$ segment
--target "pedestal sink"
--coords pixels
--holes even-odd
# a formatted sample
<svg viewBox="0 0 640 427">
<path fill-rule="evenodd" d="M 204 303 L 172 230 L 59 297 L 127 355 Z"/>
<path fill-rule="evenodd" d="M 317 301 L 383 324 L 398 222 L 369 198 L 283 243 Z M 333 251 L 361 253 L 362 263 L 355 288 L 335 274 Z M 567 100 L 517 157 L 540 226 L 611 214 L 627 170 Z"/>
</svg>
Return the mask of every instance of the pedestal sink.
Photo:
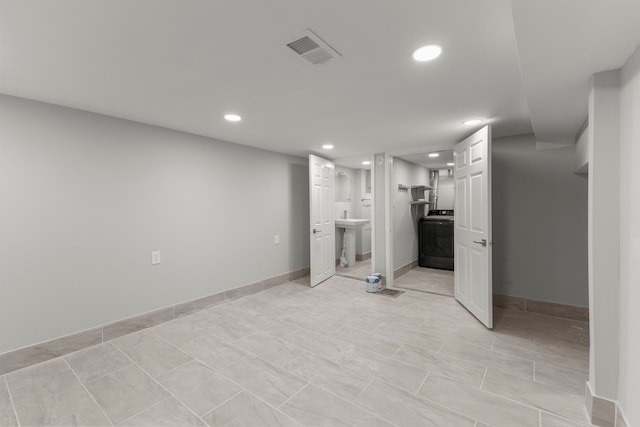
<svg viewBox="0 0 640 427">
<path fill-rule="evenodd" d="M 335 219 L 335 227 L 344 229 L 343 243 L 345 248 L 347 263 L 348 261 L 348 267 L 353 267 L 356 262 L 356 256 L 355 252 L 356 244 L 356 230 L 361 229 L 366 225 L 370 223 L 370 219 L 356 219 L 354 218 L 350 219 Z"/>
</svg>

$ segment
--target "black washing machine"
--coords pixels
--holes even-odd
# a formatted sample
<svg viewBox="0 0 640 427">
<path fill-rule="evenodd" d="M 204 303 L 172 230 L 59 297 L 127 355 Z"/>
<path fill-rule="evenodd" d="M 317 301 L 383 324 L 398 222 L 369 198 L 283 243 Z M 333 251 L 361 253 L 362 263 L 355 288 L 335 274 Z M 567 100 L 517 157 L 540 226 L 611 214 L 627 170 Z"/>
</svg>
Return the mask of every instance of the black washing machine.
<svg viewBox="0 0 640 427">
<path fill-rule="evenodd" d="M 424 267 L 450 270 L 454 270 L 454 210 L 430 210 L 427 217 L 419 219 L 419 266 Z"/>
</svg>

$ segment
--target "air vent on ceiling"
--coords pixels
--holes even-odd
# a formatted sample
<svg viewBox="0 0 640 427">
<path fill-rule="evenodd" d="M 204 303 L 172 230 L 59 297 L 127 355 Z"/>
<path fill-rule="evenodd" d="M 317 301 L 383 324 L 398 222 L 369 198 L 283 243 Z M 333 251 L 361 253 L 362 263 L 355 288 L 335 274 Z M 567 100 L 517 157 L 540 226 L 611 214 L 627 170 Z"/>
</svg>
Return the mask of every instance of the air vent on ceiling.
<svg viewBox="0 0 640 427">
<path fill-rule="evenodd" d="M 305 59 L 315 65 L 323 64 L 329 61 L 337 58 L 341 56 L 337 51 L 330 46 L 311 30 L 307 29 L 302 34 L 298 36 L 291 42 L 287 44 L 288 47 Z"/>
</svg>

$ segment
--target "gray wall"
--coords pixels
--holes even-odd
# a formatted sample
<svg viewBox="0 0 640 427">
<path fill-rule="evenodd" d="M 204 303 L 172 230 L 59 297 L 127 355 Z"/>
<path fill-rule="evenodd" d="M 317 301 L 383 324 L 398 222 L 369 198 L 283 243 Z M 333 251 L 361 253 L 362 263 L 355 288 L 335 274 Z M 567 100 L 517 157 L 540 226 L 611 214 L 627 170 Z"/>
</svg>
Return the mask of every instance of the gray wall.
<svg viewBox="0 0 640 427">
<path fill-rule="evenodd" d="M 421 166 L 408 162 L 394 156 L 391 184 L 391 196 L 393 200 L 393 268 L 397 269 L 413 261 L 418 258 L 418 245 L 417 224 L 418 218 L 424 215 L 424 207 L 410 206 L 411 191 L 403 192 L 398 191 L 399 183 L 406 186 L 417 185 L 428 185 L 428 170 Z"/>
<path fill-rule="evenodd" d="M 308 208 L 308 171 L 307 160 L 94 114 L 0 95 L 0 353 L 166 306 L 226 290 L 309 266 Z M 162 265 L 150 266 L 150 253 L 154 250 L 162 251 Z M 280 234 L 281 245 L 274 245 L 274 235 Z"/>
<path fill-rule="evenodd" d="M 532 135 L 494 139 L 492 154 L 493 242 L 493 289 L 495 293 L 584 307 L 588 307 L 587 230 L 587 179 L 575 174 L 575 147 L 535 151 L 535 141 Z"/>
<path fill-rule="evenodd" d="M 628 426 L 640 426 L 640 371 L 640 336 L 637 329 L 640 324 L 640 256 L 640 167 L 640 118 L 640 48 L 638 48 L 621 71 L 620 110 L 620 195 L 620 267 L 619 271 L 620 287 L 619 333 L 618 396 L 622 411 L 626 416 Z"/>
</svg>

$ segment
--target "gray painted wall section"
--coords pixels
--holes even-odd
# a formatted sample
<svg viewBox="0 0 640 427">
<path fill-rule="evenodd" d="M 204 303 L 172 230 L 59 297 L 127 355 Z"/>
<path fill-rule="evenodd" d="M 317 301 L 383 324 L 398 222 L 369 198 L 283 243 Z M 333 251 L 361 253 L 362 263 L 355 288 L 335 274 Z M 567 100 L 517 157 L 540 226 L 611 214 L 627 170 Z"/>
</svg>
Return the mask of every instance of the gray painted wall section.
<svg viewBox="0 0 640 427">
<path fill-rule="evenodd" d="M 308 204 L 308 169 L 307 160 L 71 109 L 0 95 L 0 328 L 0 353 L 79 331 L 127 317 L 258 281 L 309 265 Z M 152 250 L 161 250 L 162 264 L 151 267 L 150 256 Z M 280 234 L 281 245 L 274 245 L 274 234 Z"/>
<path fill-rule="evenodd" d="M 620 90 L 619 70 L 595 73 L 591 80 L 591 88 L 589 96 L 589 125 L 588 129 L 589 163 L 589 217 L 588 222 L 589 297 L 590 339 L 590 376 L 589 381 L 592 391 L 598 396 L 613 400 L 617 400 L 618 350 L 619 320 L 616 315 L 620 307 L 619 295 L 620 195 L 619 190 Z"/>
<path fill-rule="evenodd" d="M 393 265 L 394 271 L 418 258 L 418 219 L 424 215 L 424 207 L 415 206 L 411 207 L 410 202 L 411 195 L 410 191 L 398 192 L 399 183 L 406 186 L 417 185 L 429 185 L 428 170 L 423 167 L 395 157 L 393 161 L 393 166 L 391 186 L 391 192 L 393 211 L 393 248 L 394 252 Z"/>
<path fill-rule="evenodd" d="M 640 335 L 637 330 L 640 323 L 640 245 L 640 166 L 640 108 L 640 47 L 635 52 L 621 71 L 620 118 L 620 178 L 620 257 L 619 278 L 620 282 L 619 337 L 618 397 L 622 411 L 626 417 L 628 426 L 640 426 L 640 363 Z"/>
<path fill-rule="evenodd" d="M 495 293 L 583 307 L 588 307 L 587 226 L 587 179 L 575 174 L 575 147 L 537 151 L 533 135 L 493 139 L 492 163 L 493 221 L 493 289 Z"/>
</svg>

